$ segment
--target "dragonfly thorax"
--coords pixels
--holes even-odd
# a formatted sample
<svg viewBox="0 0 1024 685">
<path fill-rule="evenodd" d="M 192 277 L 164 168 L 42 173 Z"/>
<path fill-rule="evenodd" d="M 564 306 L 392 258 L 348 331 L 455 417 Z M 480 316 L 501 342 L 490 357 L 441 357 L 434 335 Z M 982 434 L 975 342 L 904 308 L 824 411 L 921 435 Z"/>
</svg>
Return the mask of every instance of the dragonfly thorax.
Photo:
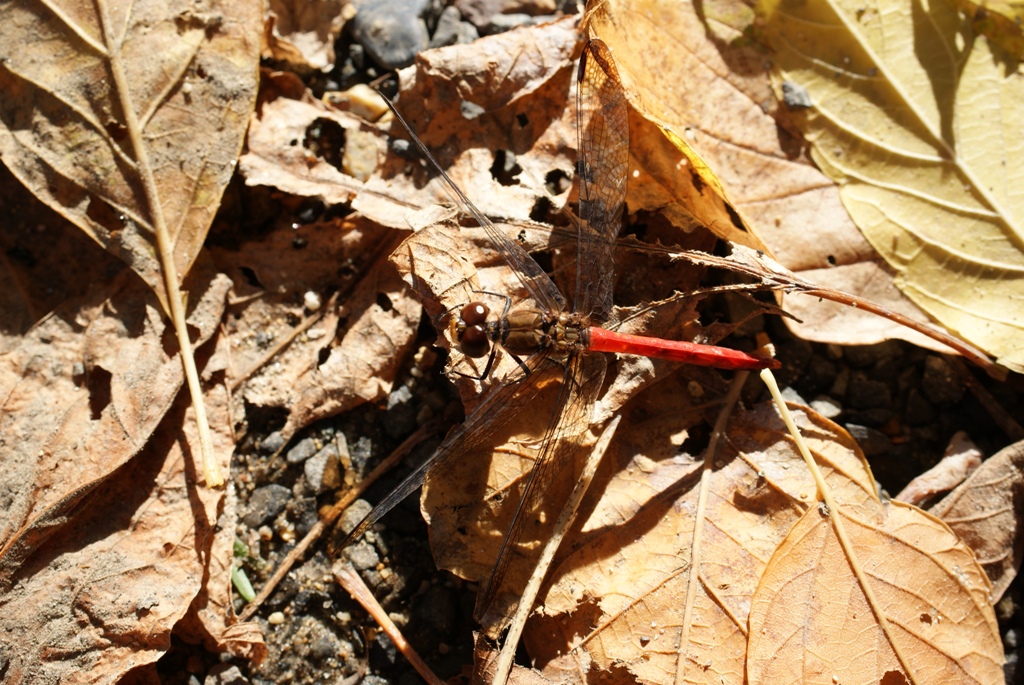
<svg viewBox="0 0 1024 685">
<path fill-rule="evenodd" d="M 580 314 L 533 309 L 522 309 L 510 312 L 506 310 L 498 320 L 489 320 L 490 310 L 484 303 L 472 302 L 461 308 L 458 318 L 451 321 L 451 336 L 458 341 L 460 351 L 470 358 L 481 358 L 488 355 L 492 344 L 497 344 L 513 354 L 520 355 L 529 355 L 548 350 L 565 353 L 584 348 L 586 344 L 584 327 Z"/>
<path fill-rule="evenodd" d="M 505 349 L 514 354 L 530 355 L 540 351 L 551 350 L 562 353 L 567 353 L 584 347 L 583 334 L 584 329 L 579 314 L 563 312 L 559 313 L 535 309 L 522 309 L 509 313 L 500 324 L 500 337 L 498 341 Z"/>
</svg>

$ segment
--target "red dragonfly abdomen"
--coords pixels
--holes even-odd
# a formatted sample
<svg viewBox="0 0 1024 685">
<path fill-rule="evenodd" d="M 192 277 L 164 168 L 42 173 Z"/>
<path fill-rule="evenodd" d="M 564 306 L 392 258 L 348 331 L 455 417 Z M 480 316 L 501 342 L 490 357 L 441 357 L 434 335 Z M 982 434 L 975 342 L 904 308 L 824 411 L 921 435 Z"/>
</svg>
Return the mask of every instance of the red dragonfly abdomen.
<svg viewBox="0 0 1024 685">
<path fill-rule="evenodd" d="M 657 339 L 619 333 L 596 327 L 590 327 L 585 331 L 584 338 L 589 337 L 588 350 L 595 351 L 639 355 L 660 359 L 725 369 L 750 369 L 779 368 L 780 362 L 774 359 L 758 358 L 737 350 L 688 342 Z"/>
</svg>

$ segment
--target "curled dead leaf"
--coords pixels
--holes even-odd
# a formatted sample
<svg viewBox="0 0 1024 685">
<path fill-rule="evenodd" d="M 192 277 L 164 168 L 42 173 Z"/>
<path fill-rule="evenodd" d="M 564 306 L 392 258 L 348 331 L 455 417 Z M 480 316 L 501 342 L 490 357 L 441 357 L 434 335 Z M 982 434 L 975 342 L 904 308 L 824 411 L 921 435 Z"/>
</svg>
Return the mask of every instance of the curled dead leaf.
<svg viewBox="0 0 1024 685">
<path fill-rule="evenodd" d="M 354 138 L 367 139 L 372 147 L 372 164 L 367 165 L 370 172 L 377 168 L 377 156 L 383 154 L 385 147 L 384 139 L 375 129 L 351 114 L 336 111 L 315 100 L 301 100 L 279 97 L 266 103 L 254 114 L 249 128 L 248 151 L 239 159 L 239 167 L 249 186 L 263 185 L 273 187 L 295 196 L 317 198 L 330 206 L 347 204 L 359 192 L 367 174 L 353 171 L 343 157 L 353 146 Z M 355 178 L 352 173 L 360 173 L 364 178 Z"/>
<path fill-rule="evenodd" d="M 287 64 L 291 70 L 304 74 L 317 70 L 330 70 L 335 64 L 334 43 L 341 31 L 344 21 L 342 10 L 344 3 L 338 0 L 313 3 L 273 0 L 269 5 L 269 10 L 264 29 L 263 57 Z"/>
<path fill-rule="evenodd" d="M 1020 523 L 1024 514 L 1024 443 L 1015 443 L 987 459 L 968 479 L 931 509 L 930 513 L 942 519 L 974 552 L 993 584 L 992 599 L 993 604 L 1004 594 L 1019 570 L 1024 544 Z"/>
<path fill-rule="evenodd" d="M 341 222 L 312 223 L 292 228 L 290 219 L 262 240 L 246 243 L 241 250 L 214 249 L 212 253 L 219 267 L 236 279 L 234 315 L 228 319 L 227 330 L 232 341 L 229 377 L 234 384 L 246 383 L 243 392 L 248 403 L 266 409 L 278 408 L 284 414 L 281 430 L 286 438 L 312 422 L 387 395 L 397 370 L 413 342 L 421 313 L 421 307 L 386 260 L 399 235 L 356 216 Z M 297 323 L 322 312 L 322 317 L 295 340 L 289 339 Z M 307 296 L 321 303 L 322 310 L 306 312 Z M 280 341 L 291 341 L 280 350 L 275 347 Z M 267 364 L 267 353 L 273 351 L 272 363 Z"/>
<path fill-rule="evenodd" d="M 548 189 L 549 178 L 572 178 L 575 161 L 576 134 L 574 109 L 565 105 L 574 73 L 572 57 L 579 40 L 575 17 L 568 17 L 524 31 L 514 31 L 481 39 L 470 45 L 456 45 L 419 54 L 416 64 L 400 72 L 401 91 L 396 105 L 410 125 L 458 186 L 479 205 L 485 215 L 526 221 L 541 200 L 556 205 L 566 200 L 569 187 Z M 405 159 L 393 154 L 352 204 L 356 210 L 386 226 L 406 229 L 408 212 L 451 199 L 442 182 L 417 165 L 410 167 Z M 392 133 L 401 139 L 400 125 L 394 121 Z M 492 174 L 481 173 L 481 169 L 492 169 Z M 506 170 L 498 170 L 499 160 Z"/>
</svg>

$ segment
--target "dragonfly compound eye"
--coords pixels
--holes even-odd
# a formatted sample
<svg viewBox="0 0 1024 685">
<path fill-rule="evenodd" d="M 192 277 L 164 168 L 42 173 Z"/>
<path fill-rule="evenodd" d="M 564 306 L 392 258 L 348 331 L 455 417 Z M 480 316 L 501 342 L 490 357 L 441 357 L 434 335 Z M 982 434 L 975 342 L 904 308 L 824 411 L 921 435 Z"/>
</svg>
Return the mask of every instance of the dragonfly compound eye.
<svg viewBox="0 0 1024 685">
<path fill-rule="evenodd" d="M 471 358 L 479 358 L 487 355 L 489 348 L 489 342 L 487 334 L 482 325 L 473 325 L 467 327 L 462 333 L 459 342 L 462 353 Z"/>
<path fill-rule="evenodd" d="M 471 302 L 463 307 L 460 313 L 460 318 L 468 327 L 481 326 L 486 323 L 489 313 L 489 308 L 485 305 L 479 302 Z"/>
</svg>

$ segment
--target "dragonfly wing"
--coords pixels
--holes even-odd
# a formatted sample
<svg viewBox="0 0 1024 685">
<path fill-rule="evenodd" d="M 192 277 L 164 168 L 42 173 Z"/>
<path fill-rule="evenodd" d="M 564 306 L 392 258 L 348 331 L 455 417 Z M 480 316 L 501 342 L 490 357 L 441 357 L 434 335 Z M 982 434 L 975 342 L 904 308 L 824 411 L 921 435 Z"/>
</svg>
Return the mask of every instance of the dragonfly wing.
<svg viewBox="0 0 1024 685">
<path fill-rule="evenodd" d="M 514 419 L 524 408 L 530 405 L 540 389 L 539 385 L 544 376 L 541 368 L 548 363 L 544 355 L 538 355 L 527 362 L 530 373 L 516 372 L 488 393 L 473 413 L 468 416 L 462 424 L 451 430 L 437 450 L 376 505 L 335 549 L 340 550 L 357 540 L 374 524 L 423 484 L 427 472 L 432 468 L 439 468 L 477 450 L 484 449 L 492 443 L 494 432 Z"/>
<path fill-rule="evenodd" d="M 609 49 L 602 41 L 594 39 L 588 43 L 581 58 L 578 74 L 577 103 L 578 164 L 580 218 L 575 311 L 590 315 L 597 321 L 605 321 L 611 313 L 614 261 L 613 257 L 625 200 L 629 153 L 629 131 L 627 106 L 620 79 Z"/>
<path fill-rule="evenodd" d="M 510 265 L 526 290 L 540 307 L 552 311 L 563 311 L 566 306 L 565 300 L 551 279 L 523 247 L 509 238 L 486 216 L 458 186 L 436 160 L 389 99 L 383 98 L 391 110 L 430 164 L 441 176 L 447 189 L 459 205 L 474 217 L 487 234 L 496 248 Z"/>
<path fill-rule="evenodd" d="M 603 381 L 607 361 L 603 355 L 575 355 L 567 361 L 562 385 L 536 461 L 526 480 L 512 522 L 507 531 L 490 577 L 480 586 L 475 613 L 485 632 L 493 639 L 502 631 L 513 613 L 536 563 L 540 545 L 535 543 L 547 539 L 566 499 L 553 496 L 552 489 L 558 483 L 568 483 L 569 490 L 575 480 L 565 470 L 575 468 L 575 457 L 590 423 L 593 405 Z"/>
</svg>

